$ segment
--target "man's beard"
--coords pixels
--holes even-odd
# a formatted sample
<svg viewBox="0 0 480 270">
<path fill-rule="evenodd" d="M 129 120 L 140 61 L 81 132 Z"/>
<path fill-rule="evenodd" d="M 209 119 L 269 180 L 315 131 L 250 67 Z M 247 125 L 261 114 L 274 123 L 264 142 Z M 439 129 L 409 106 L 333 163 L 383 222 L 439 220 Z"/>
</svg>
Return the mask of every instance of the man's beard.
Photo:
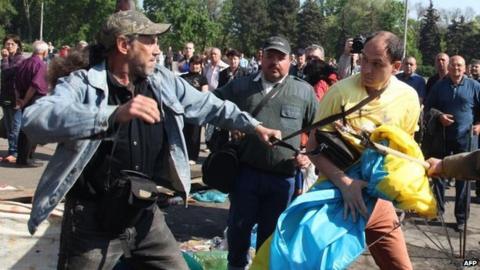
<svg viewBox="0 0 480 270">
<path fill-rule="evenodd" d="M 145 66 L 141 65 L 138 63 L 133 62 L 130 66 L 131 74 L 135 79 L 140 78 L 146 78 L 153 73 L 153 69 L 154 68 L 150 69 Z"/>
</svg>

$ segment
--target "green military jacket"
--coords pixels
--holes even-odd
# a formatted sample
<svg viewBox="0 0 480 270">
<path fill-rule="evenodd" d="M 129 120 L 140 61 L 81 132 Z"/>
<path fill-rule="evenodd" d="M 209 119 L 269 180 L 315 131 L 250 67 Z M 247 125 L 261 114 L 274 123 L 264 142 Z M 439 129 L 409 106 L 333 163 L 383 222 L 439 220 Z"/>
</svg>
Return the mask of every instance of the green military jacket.
<svg viewBox="0 0 480 270">
<path fill-rule="evenodd" d="M 293 76 L 288 75 L 282 82 L 274 87 L 279 87 L 278 93 L 272 98 L 265 105 L 255 118 L 261 122 L 266 127 L 281 130 L 283 137 L 312 124 L 315 116 L 318 105 L 313 89 L 309 84 L 302 80 Z M 252 167 L 272 173 L 290 176 L 293 176 L 295 170 L 293 160 L 294 153 L 290 150 L 282 147 L 270 147 L 261 142 L 257 136 L 253 135 L 246 135 L 240 144 L 240 161 Z M 223 87 L 215 90 L 215 94 L 219 97 L 225 100 L 229 100 L 236 104 L 241 110 L 251 113 L 267 93 L 263 88 L 260 72 L 249 76 L 239 78 L 232 81 Z M 300 147 L 300 136 L 297 136 L 286 141 L 296 147 Z"/>
</svg>

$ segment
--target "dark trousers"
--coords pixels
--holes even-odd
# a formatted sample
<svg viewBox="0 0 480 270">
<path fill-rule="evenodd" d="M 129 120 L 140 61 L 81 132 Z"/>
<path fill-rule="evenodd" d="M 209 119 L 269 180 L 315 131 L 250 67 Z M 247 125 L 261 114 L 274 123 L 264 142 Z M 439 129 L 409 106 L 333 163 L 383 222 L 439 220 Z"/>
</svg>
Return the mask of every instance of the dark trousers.
<svg viewBox="0 0 480 270">
<path fill-rule="evenodd" d="M 230 194 L 230 207 L 227 236 L 228 240 L 228 260 L 229 266 L 238 267 L 243 267 L 247 265 L 248 261 L 248 252 L 251 242 L 251 234 L 253 226 L 258 223 L 256 245 L 257 251 L 262 244 L 274 231 L 278 218 L 288 205 L 292 197 L 294 189 L 294 177 L 288 177 L 275 175 L 257 170 L 246 166 L 242 166 L 239 175 L 234 184 L 233 190 Z"/>
<path fill-rule="evenodd" d="M 67 197 L 62 225 L 58 269 L 112 269 L 124 253 L 122 246 L 124 242 L 110 232 L 103 230 L 99 223 L 98 202 L 90 201 Z M 127 241 L 132 257 L 124 260 L 128 269 L 188 269 L 179 249 L 177 242 L 166 224 L 163 213 L 155 206 L 153 210 L 146 212 L 140 219 L 130 233 Z"/>
<path fill-rule="evenodd" d="M 464 224 L 469 217 L 471 196 L 467 188 L 471 181 L 455 181 L 455 206 L 454 213 L 458 224 Z M 434 179 L 434 193 L 437 199 L 439 211 L 442 215 L 444 212 L 446 179 L 440 179 L 436 178 L 438 179 Z M 446 142 L 446 152 L 450 154 L 455 154 L 465 152 L 467 151 L 466 147 L 462 147 L 455 142 Z"/>
<path fill-rule="evenodd" d="M 18 154 L 16 163 L 19 164 L 23 165 L 27 164 L 29 159 L 31 159 L 36 148 L 36 144 L 33 144 L 31 140 L 30 140 L 23 131 L 24 130 L 20 130 L 18 138 Z M 24 110 L 29 106 L 31 105 L 37 100 L 43 96 L 39 95 L 35 95 L 30 101 L 22 110 L 22 115 Z"/>
<path fill-rule="evenodd" d="M 464 224 L 469 216 L 470 205 L 471 197 L 469 193 L 467 192 L 467 188 L 471 181 L 455 181 L 455 203 L 454 214 L 457 220 L 457 224 Z M 437 199 L 439 213 L 443 214 L 445 210 L 445 187 L 447 183 L 446 179 L 440 179 L 436 178 L 434 181 L 434 192 Z"/>
<path fill-rule="evenodd" d="M 191 160 L 197 161 L 199 155 L 201 136 L 201 126 L 196 125 L 187 123 L 186 122 L 183 131 L 184 136 L 186 141 L 187 150 L 190 161 Z"/>
<path fill-rule="evenodd" d="M 33 144 L 22 130 L 21 129 L 19 134 L 18 141 L 18 147 L 17 164 L 21 164 L 23 165 L 27 164 L 28 160 L 31 159 L 36 147 L 36 144 Z"/>
</svg>

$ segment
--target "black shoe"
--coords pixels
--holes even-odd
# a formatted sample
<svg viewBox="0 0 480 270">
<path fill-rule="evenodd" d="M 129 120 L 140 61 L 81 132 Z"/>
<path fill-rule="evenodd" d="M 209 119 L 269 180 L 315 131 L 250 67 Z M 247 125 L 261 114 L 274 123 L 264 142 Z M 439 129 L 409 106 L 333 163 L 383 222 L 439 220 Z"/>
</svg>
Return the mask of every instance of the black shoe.
<svg viewBox="0 0 480 270">
<path fill-rule="evenodd" d="M 21 168 L 35 168 L 43 166 L 43 164 L 42 162 L 34 161 L 29 161 L 24 163 L 22 162 L 17 162 L 16 167 Z"/>
</svg>

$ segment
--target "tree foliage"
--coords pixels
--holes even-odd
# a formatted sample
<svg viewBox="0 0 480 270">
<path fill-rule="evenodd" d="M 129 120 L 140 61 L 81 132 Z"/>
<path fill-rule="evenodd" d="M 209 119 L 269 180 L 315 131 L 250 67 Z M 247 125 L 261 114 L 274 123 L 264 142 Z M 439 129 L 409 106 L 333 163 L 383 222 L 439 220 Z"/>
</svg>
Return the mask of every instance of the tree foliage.
<svg viewBox="0 0 480 270">
<path fill-rule="evenodd" d="M 298 26 L 297 47 L 301 48 L 305 48 L 312 44 L 318 44 L 322 43 L 321 37 L 326 36 L 326 26 L 325 19 L 322 13 L 320 5 L 317 1 L 313 0 L 308 0 L 304 2 L 304 3 L 298 16 Z"/>
<path fill-rule="evenodd" d="M 186 0 L 182 1 L 170 0 L 144 0 L 144 8 L 146 13 L 153 21 L 162 22 L 167 22 L 172 24 L 171 31 L 163 36 L 161 40 L 163 46 L 167 45 L 176 48 L 181 48 L 185 42 L 195 42 L 197 49 L 215 45 L 214 42 L 219 33 L 221 28 L 214 20 L 216 9 L 212 9 L 210 1 L 204 0 Z"/>
<path fill-rule="evenodd" d="M 10 0 L 0 0 L 0 39 L 3 39 L 6 33 L 6 28 L 10 27 L 12 22 L 12 18 L 17 14 L 17 12 L 15 8 L 12 4 Z"/>
<path fill-rule="evenodd" d="M 439 20 L 439 16 L 437 10 L 433 6 L 433 4 L 430 0 L 430 5 L 426 11 L 421 21 L 420 33 L 419 42 L 419 48 L 422 54 L 424 63 L 433 66 L 435 57 L 441 50 L 440 44 L 441 38 L 439 30 L 437 24 Z"/>
<path fill-rule="evenodd" d="M 305 47 L 312 44 L 320 44 L 325 48 L 327 57 L 337 56 L 342 52 L 346 38 L 361 34 L 365 35 L 380 30 L 389 30 L 403 38 L 404 1 L 396 0 L 180 0 L 143 0 L 143 8 L 148 17 L 157 22 L 167 22 L 172 24 L 171 31 L 160 38 L 162 49 L 171 46 L 177 50 L 183 47 L 185 42 L 194 41 L 198 53 L 206 47 L 215 46 L 220 48 L 233 47 L 251 55 L 261 46 L 266 37 L 273 34 L 283 34 L 290 40 L 292 48 Z M 101 24 L 114 10 L 116 0 L 0 0 L 0 38 L 7 33 L 19 34 L 24 41 L 31 42 L 39 37 L 40 21 L 40 3 L 44 1 L 44 39 L 52 42 L 56 45 L 67 44 L 72 45 L 82 39 L 92 42 Z M 438 12 L 431 3 L 427 8 L 420 4 L 416 5 L 417 15 L 421 20 L 410 20 L 407 35 L 407 54 L 415 56 L 418 62 L 432 66 L 435 54 L 445 49 L 451 54 L 458 53 L 464 55 L 467 60 L 474 57 L 479 58 L 480 36 L 480 18 L 470 7 L 464 10 L 456 9 Z"/>
<path fill-rule="evenodd" d="M 269 35 L 283 35 L 292 43 L 296 42 L 297 32 L 297 16 L 299 9 L 299 0 L 268 0 L 268 15 L 271 21 L 270 24 L 270 28 L 268 29 Z"/>
<path fill-rule="evenodd" d="M 460 16 L 458 19 L 454 19 L 448 27 L 447 29 L 446 38 L 449 42 L 447 42 L 447 50 L 446 50 L 449 55 L 461 55 L 468 61 L 474 58 L 479 59 L 480 57 L 480 53 L 478 49 L 480 45 L 480 25 L 478 21 L 471 21 L 467 23 L 464 17 Z"/>
<path fill-rule="evenodd" d="M 260 47 L 269 34 L 270 22 L 267 11 L 268 4 L 267 0 L 233 0 L 232 16 L 234 16 L 234 26 L 232 30 L 235 34 L 236 39 L 238 43 L 237 49 L 239 49 L 252 56 L 256 49 Z"/>
</svg>

